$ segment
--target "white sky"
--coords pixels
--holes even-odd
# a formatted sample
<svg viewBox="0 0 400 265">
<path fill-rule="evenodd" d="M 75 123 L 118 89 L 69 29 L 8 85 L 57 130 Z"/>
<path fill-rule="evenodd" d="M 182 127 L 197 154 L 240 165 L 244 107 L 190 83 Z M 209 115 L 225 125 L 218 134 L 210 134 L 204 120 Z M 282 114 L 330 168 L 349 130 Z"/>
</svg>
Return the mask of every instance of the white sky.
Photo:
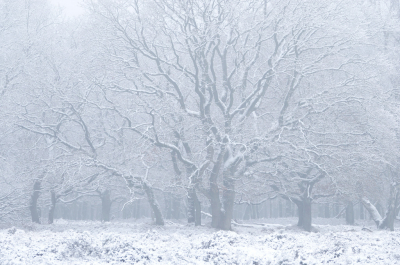
<svg viewBox="0 0 400 265">
<path fill-rule="evenodd" d="M 83 13 L 83 10 L 81 6 L 79 5 L 81 5 L 83 1 L 81 0 L 50 0 L 50 2 L 54 4 L 56 6 L 60 6 L 63 10 L 66 16 L 69 17 L 74 17 L 79 15 Z"/>
</svg>

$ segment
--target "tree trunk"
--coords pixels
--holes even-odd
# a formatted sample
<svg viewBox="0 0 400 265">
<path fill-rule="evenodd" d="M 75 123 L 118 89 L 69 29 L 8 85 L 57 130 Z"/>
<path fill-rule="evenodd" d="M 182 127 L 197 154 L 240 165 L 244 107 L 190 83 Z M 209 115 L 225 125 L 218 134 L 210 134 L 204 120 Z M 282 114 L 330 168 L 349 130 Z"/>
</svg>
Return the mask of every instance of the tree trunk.
<svg viewBox="0 0 400 265">
<path fill-rule="evenodd" d="M 388 203 L 388 207 L 384 218 L 379 226 L 380 229 L 389 229 L 390 231 L 394 231 L 394 221 L 396 217 L 396 208 L 399 195 L 399 191 L 397 189 L 397 183 L 392 183 L 390 191 L 390 195 Z"/>
<path fill-rule="evenodd" d="M 389 229 L 390 231 L 394 231 L 394 226 L 395 212 L 393 207 L 390 207 L 387 211 L 385 217 L 382 221 L 378 228 L 381 229 Z"/>
<path fill-rule="evenodd" d="M 353 202 L 349 201 L 346 207 L 346 224 L 350 225 L 354 225 L 354 207 Z"/>
<path fill-rule="evenodd" d="M 105 191 L 101 193 L 102 209 L 102 221 L 107 222 L 111 221 L 110 220 L 110 215 L 112 202 L 110 196 L 110 192 L 109 190 L 105 190 Z"/>
<path fill-rule="evenodd" d="M 302 227 L 303 225 L 303 205 L 301 201 L 300 202 L 296 202 L 296 204 L 298 208 L 298 221 L 297 226 Z"/>
<path fill-rule="evenodd" d="M 311 231 L 312 219 L 312 208 L 311 199 L 309 198 L 305 198 L 303 201 L 303 226 L 302 224 L 303 229 L 309 232 Z"/>
<path fill-rule="evenodd" d="M 372 219 L 373 219 L 376 224 L 378 229 L 388 229 L 392 231 L 394 231 L 394 224 L 395 214 L 394 199 L 392 191 L 389 199 L 388 208 L 386 212 L 386 214 L 384 218 L 382 218 L 377 209 L 366 197 L 362 197 L 361 201 L 364 206 L 370 214 Z"/>
<path fill-rule="evenodd" d="M 40 181 L 35 181 L 33 189 L 33 192 L 31 196 L 30 204 L 29 208 L 31 213 L 32 222 L 40 224 L 40 220 L 38 210 L 37 202 L 40 195 L 41 183 Z"/>
<path fill-rule="evenodd" d="M 210 195 L 211 209 L 212 219 L 211 226 L 214 228 L 218 228 L 219 225 L 221 221 L 221 204 L 219 196 L 219 189 L 217 184 L 215 179 L 215 181 L 210 181 Z"/>
<path fill-rule="evenodd" d="M 199 199 L 198 200 L 196 193 L 195 196 L 195 226 L 201 226 L 201 205 Z"/>
<path fill-rule="evenodd" d="M 48 224 L 53 224 L 54 220 L 54 214 L 55 210 L 56 202 L 57 201 L 55 191 L 51 191 L 51 204 L 48 215 Z"/>
<path fill-rule="evenodd" d="M 196 191 L 194 187 L 193 187 L 188 190 L 188 223 L 195 223 L 195 226 L 197 226 L 201 225 L 201 206 L 200 202 L 197 197 Z"/>
<path fill-rule="evenodd" d="M 143 184 L 143 188 L 147 196 L 148 200 L 149 203 L 156 220 L 155 224 L 158 225 L 164 225 L 164 220 L 159 206 L 156 199 L 153 191 L 151 187 L 144 181 L 143 180 L 142 186 Z"/>
<path fill-rule="evenodd" d="M 195 199 L 195 191 L 194 187 L 188 189 L 188 194 L 187 198 L 188 202 L 188 207 L 187 211 L 188 217 L 188 223 L 194 223 L 195 221 L 196 214 Z"/>
<path fill-rule="evenodd" d="M 214 228 L 219 228 L 221 222 L 222 216 L 222 205 L 220 199 L 220 194 L 218 185 L 217 180 L 221 170 L 222 165 L 223 157 L 225 153 L 225 148 L 222 148 L 218 155 L 216 162 L 213 167 L 210 176 L 210 197 L 211 209 L 212 219 L 211 226 Z"/>
<path fill-rule="evenodd" d="M 229 176 L 224 176 L 224 180 L 223 182 L 224 186 L 223 197 L 223 207 L 222 217 L 220 225 L 220 229 L 225 230 L 231 230 L 231 222 L 233 214 L 233 209 L 235 196 L 234 183 L 234 179 Z M 224 173 L 227 174 L 228 172 Z"/>
<path fill-rule="evenodd" d="M 296 202 L 296 204 L 298 207 L 298 212 L 299 216 L 298 223 L 297 225 L 302 228 L 306 231 L 311 232 L 312 216 L 311 198 L 303 198 L 303 200 L 298 202 Z"/>
</svg>

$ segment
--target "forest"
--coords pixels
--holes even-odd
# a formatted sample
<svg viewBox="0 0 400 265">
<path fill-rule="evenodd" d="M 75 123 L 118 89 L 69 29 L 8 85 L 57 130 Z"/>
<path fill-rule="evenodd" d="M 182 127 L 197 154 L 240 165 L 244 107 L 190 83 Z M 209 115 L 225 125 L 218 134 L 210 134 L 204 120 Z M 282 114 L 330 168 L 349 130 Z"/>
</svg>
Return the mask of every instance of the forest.
<svg viewBox="0 0 400 265">
<path fill-rule="evenodd" d="M 44 227 L 74 220 L 98 221 L 102 224 L 143 220 L 153 229 L 176 222 L 195 231 L 223 233 L 272 219 L 279 225 L 281 219 L 289 218 L 301 233 L 315 231 L 313 219 L 326 218 L 325 224 L 339 222 L 353 226 L 360 220 L 371 221 L 376 232 L 394 231 L 399 220 L 400 202 L 400 2 L 395 0 L 200 0 L 82 0 L 82 15 L 71 17 L 49 0 L 0 0 L 0 219 L 1 227 Z"/>
</svg>

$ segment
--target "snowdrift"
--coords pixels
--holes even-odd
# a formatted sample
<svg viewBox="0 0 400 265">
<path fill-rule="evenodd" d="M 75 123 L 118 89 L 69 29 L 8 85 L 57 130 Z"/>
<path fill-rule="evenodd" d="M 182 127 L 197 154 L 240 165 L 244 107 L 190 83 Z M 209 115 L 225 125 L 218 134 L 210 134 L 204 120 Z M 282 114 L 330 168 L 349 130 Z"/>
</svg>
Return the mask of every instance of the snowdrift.
<svg viewBox="0 0 400 265">
<path fill-rule="evenodd" d="M 144 223 L 136 223 L 116 222 L 110 223 L 88 222 L 70 222 L 59 220 L 53 225 L 34 226 L 33 231 L 14 228 L 0 230 L 0 264 L 142 264 L 304 264 L 400 264 L 400 232 L 379 231 L 350 226 L 336 226 L 322 225 L 316 227 L 320 232 L 308 233 L 299 230 L 295 227 L 270 224 L 235 226 L 234 231 L 217 231 L 207 227 L 194 227 L 170 222 L 163 228 Z"/>
</svg>

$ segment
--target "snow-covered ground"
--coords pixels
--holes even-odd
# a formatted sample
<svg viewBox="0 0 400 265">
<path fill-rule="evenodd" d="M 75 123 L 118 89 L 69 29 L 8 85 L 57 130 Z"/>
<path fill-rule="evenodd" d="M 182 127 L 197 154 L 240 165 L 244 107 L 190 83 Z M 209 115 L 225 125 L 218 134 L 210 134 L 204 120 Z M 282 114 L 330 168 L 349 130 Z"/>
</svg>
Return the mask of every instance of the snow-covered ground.
<svg viewBox="0 0 400 265">
<path fill-rule="evenodd" d="M 318 232 L 307 233 L 299 230 L 294 226 L 285 224 L 296 222 L 294 219 L 276 220 L 286 225 L 270 224 L 275 219 L 255 221 L 233 226 L 234 231 L 217 231 L 207 226 L 197 227 L 189 226 L 183 223 L 169 222 L 163 227 L 152 226 L 149 220 L 138 222 L 113 222 L 109 223 L 57 220 L 54 225 L 39 225 L 22 228 L 11 228 L 0 230 L 0 264 L 102 264 L 400 264 L 400 232 L 378 231 L 369 222 L 358 226 L 332 225 L 324 225 L 322 220 L 315 227 Z M 367 229 L 362 229 L 364 225 L 368 225 Z"/>
</svg>

